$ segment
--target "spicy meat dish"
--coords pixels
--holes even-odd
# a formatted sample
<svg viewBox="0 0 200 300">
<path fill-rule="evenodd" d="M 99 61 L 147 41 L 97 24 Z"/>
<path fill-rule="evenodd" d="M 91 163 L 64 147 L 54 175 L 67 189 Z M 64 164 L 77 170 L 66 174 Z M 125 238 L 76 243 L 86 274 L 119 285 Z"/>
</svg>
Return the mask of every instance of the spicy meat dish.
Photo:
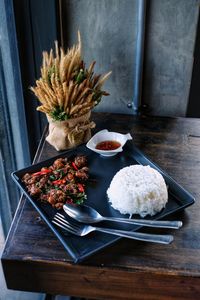
<svg viewBox="0 0 200 300">
<path fill-rule="evenodd" d="M 56 159 L 52 165 L 48 167 L 43 167 L 39 172 L 33 173 L 27 173 L 23 176 L 22 180 L 31 196 L 43 202 L 49 203 L 57 209 L 61 209 L 65 203 L 72 203 L 79 204 L 83 203 L 86 198 L 85 188 L 86 182 L 89 176 L 88 173 L 89 169 L 87 165 L 87 158 L 83 155 L 79 155 L 72 159 L 68 158 L 60 158 Z"/>
</svg>

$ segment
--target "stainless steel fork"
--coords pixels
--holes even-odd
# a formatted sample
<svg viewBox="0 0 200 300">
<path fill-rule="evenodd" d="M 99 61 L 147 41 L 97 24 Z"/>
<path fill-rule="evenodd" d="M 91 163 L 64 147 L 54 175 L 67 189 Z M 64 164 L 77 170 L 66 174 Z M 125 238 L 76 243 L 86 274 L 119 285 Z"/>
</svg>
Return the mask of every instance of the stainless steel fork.
<svg viewBox="0 0 200 300">
<path fill-rule="evenodd" d="M 88 234 L 93 231 L 97 231 L 110 234 L 132 239 L 137 240 L 143 241 L 150 242 L 165 244 L 170 244 L 173 240 L 173 236 L 171 235 L 160 235 L 144 233 L 129 231 L 120 230 L 104 228 L 96 227 L 84 224 L 76 224 L 68 222 L 62 214 L 58 213 L 57 212 L 52 221 L 52 222 L 61 228 L 75 235 L 80 236 L 84 236 Z"/>
</svg>

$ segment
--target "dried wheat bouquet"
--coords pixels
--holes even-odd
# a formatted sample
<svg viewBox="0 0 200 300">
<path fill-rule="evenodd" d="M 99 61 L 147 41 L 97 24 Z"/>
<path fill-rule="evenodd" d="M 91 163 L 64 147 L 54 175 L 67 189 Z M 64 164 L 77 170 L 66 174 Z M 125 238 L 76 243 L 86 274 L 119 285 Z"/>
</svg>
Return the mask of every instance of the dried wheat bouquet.
<svg viewBox="0 0 200 300">
<path fill-rule="evenodd" d="M 55 42 L 55 55 L 52 49 L 49 53 L 43 51 L 43 61 L 41 69 L 41 77 L 36 82 L 36 87 L 30 87 L 42 105 L 36 108 L 37 110 L 45 113 L 54 120 L 61 121 L 79 117 L 89 111 L 100 102 L 102 96 L 110 95 L 102 89 L 103 84 L 110 75 L 111 71 L 103 76 L 94 74 L 94 68 L 95 62 L 91 63 L 87 70 L 81 56 L 81 40 L 79 31 L 78 33 L 78 44 L 71 48 L 65 53 L 62 47 L 59 48 L 57 42 Z"/>
</svg>

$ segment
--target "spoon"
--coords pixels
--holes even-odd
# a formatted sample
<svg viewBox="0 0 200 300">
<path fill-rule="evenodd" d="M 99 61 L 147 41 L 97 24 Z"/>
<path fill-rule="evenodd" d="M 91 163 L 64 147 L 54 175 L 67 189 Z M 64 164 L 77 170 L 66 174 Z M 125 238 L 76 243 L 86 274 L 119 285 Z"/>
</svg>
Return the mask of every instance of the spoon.
<svg viewBox="0 0 200 300">
<path fill-rule="evenodd" d="M 78 205 L 64 204 L 63 208 L 66 214 L 72 218 L 78 221 L 78 222 L 90 224 L 95 223 L 102 221 L 111 221 L 125 223 L 129 224 L 140 225 L 149 227 L 166 228 L 178 229 L 182 226 L 182 222 L 180 221 L 160 221 L 152 220 L 134 219 L 122 218 L 108 217 L 104 217 L 97 212 L 94 208 L 84 205 Z"/>
</svg>

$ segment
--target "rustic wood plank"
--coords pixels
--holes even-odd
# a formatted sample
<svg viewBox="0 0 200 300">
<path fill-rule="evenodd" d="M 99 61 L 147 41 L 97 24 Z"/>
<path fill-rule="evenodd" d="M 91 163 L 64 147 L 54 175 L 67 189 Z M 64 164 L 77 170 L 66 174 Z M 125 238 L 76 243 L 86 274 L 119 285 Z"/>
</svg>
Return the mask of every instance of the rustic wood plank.
<svg viewBox="0 0 200 300">
<path fill-rule="evenodd" d="M 200 294 L 199 278 L 180 276 L 167 275 L 156 273 L 151 273 L 146 270 L 140 271 L 136 269 L 133 271 L 106 268 L 100 268 L 88 266 L 76 265 L 71 265 L 64 263 L 49 263 L 26 261 L 22 262 L 16 261 L 10 261 L 6 263 L 10 276 L 12 271 L 20 270 L 12 284 L 12 289 L 24 289 L 25 286 L 27 291 L 47 291 L 51 294 L 63 294 L 89 298 L 118 300 L 119 299 L 163 299 L 167 300 L 172 299 L 198 299 Z M 12 280 L 11 277 L 6 280 Z M 15 267 L 13 268 L 14 263 Z"/>
<path fill-rule="evenodd" d="M 105 113 L 97 113 L 92 115 L 97 125 L 95 131 L 106 128 L 124 133 L 130 131 L 133 135 L 135 144 L 156 163 L 173 177 L 196 197 L 196 203 L 185 210 L 175 215 L 179 219 L 183 221 L 184 227 L 175 232 L 170 230 L 166 231 L 175 234 L 175 241 L 170 245 L 164 246 L 133 241 L 124 239 L 95 255 L 78 265 L 73 265 L 69 256 L 57 239 L 30 204 L 23 197 L 20 203 L 8 237 L 2 257 L 2 262 L 7 283 L 9 288 L 22 290 L 79 296 L 90 298 L 106 299 L 197 299 L 200 295 L 200 237 L 199 232 L 200 220 L 199 216 L 200 206 L 199 198 L 200 194 L 200 136 L 199 132 L 200 120 L 196 119 L 151 117 L 139 117 Z M 43 138 L 36 156 L 36 162 L 58 154 Z M 154 229 L 153 232 L 161 232 Z M 174 219 L 173 215 L 169 218 Z"/>
</svg>

